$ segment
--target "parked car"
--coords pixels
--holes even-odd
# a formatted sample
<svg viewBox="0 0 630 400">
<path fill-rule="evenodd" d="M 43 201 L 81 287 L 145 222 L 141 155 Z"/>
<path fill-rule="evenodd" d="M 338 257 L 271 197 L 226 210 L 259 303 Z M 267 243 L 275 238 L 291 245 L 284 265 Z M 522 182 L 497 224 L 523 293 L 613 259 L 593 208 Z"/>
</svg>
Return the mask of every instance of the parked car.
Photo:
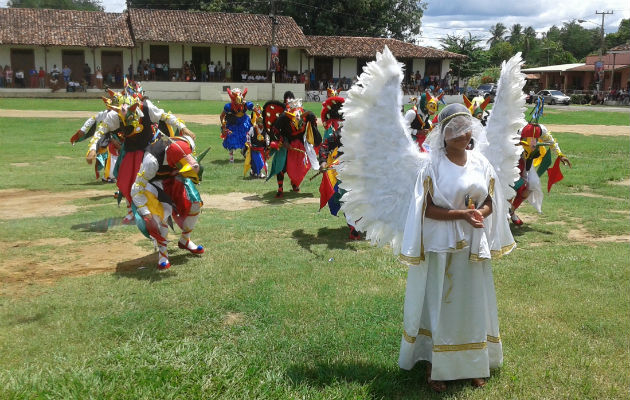
<svg viewBox="0 0 630 400">
<path fill-rule="evenodd" d="M 556 104 L 561 104 L 570 105 L 570 97 L 566 95 L 562 92 L 558 90 L 541 90 L 534 96 L 530 102 L 531 103 L 536 96 L 543 96 L 545 104 L 555 105 Z"/>
<path fill-rule="evenodd" d="M 496 83 L 489 83 L 485 84 L 481 84 L 477 89 L 469 88 L 465 94 L 470 99 L 478 96 L 485 97 L 488 93 L 491 97 L 491 102 L 494 102 L 494 98 L 496 94 Z"/>
</svg>

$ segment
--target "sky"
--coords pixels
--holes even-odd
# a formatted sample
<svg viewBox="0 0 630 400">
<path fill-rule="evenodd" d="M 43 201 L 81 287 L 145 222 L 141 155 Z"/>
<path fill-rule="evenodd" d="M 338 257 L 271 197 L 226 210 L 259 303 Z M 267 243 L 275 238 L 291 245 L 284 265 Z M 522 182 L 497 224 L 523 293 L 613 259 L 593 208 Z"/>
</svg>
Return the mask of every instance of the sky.
<svg viewBox="0 0 630 400">
<path fill-rule="evenodd" d="M 591 21 L 582 23 L 585 28 L 597 28 L 601 26 L 601 15 L 596 15 L 596 11 L 613 11 L 614 14 L 605 16 L 605 33 L 617 32 L 621 19 L 630 17 L 630 1 L 626 0 L 528 0 L 524 1 L 502 0 L 423 0 L 427 5 L 422 21 L 422 34 L 418 40 L 420 45 L 441 48 L 439 39 L 451 35 L 468 35 L 468 32 L 482 39 L 483 43 L 490 38 L 489 29 L 500 21 L 509 29 L 513 24 L 519 23 L 524 27 L 532 26 L 540 34 L 547 31 L 552 25 L 562 26 L 563 22 L 580 19 Z M 101 0 L 106 12 L 122 12 L 125 8 L 125 0 Z M 0 7 L 6 7 L 8 0 L 0 0 Z"/>
</svg>

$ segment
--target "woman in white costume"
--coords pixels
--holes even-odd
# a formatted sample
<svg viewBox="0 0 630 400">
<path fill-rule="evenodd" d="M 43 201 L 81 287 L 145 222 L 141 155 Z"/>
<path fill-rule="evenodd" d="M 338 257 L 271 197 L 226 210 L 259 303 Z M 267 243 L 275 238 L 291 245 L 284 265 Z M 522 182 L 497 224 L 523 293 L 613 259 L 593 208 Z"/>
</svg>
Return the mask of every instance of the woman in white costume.
<svg viewBox="0 0 630 400">
<path fill-rule="evenodd" d="M 438 123 L 427 139 L 429 153 L 420 153 L 411 140 L 400 110 L 402 103 L 400 84 L 403 75 L 401 67 L 386 47 L 375 62 L 368 64 L 357 85 L 352 88 L 344 105 L 345 119 L 343 145 L 351 150 L 341 157 L 339 172 L 345 194 L 342 208 L 374 244 L 389 244 L 409 268 L 404 307 L 404 319 L 399 362 L 400 368 L 411 369 L 420 360 L 428 361 L 427 380 L 434 391 L 446 390 L 446 380 L 471 379 L 474 386 L 484 386 L 491 369 L 502 365 L 502 346 L 499 331 L 495 293 L 490 259 L 509 253 L 515 246 L 509 227 L 506 195 L 511 196 L 513 192 L 509 185 L 518 174 L 518 129 L 525 125 L 524 115 L 523 76 L 520 72 L 520 53 L 503 64 L 495 108 L 485 129 L 462 104 L 450 104 L 439 114 Z"/>
</svg>

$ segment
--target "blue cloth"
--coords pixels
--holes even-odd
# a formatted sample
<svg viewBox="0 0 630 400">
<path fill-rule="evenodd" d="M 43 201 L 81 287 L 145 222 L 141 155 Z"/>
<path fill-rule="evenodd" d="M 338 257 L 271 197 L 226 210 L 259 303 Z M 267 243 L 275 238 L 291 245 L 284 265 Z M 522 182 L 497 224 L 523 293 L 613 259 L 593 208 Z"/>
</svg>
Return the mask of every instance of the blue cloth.
<svg viewBox="0 0 630 400">
<path fill-rule="evenodd" d="M 263 158 L 260 152 L 256 151 L 252 151 L 251 154 L 251 168 L 254 174 L 256 175 L 260 174 L 260 173 L 264 166 L 264 163 Z"/>
<path fill-rule="evenodd" d="M 329 199 L 328 204 L 330 212 L 333 216 L 337 216 L 339 209 L 340 211 L 341 204 L 340 200 L 342 196 L 339 192 L 339 182 L 337 182 L 334 188 L 335 192 L 333 196 Z"/>
<path fill-rule="evenodd" d="M 228 117 L 228 121 L 232 120 L 231 124 L 227 122 L 226 127 L 231 133 L 223 141 L 223 147 L 228 150 L 240 149 L 244 147 L 246 142 L 248 132 L 252 126 L 250 117 L 245 111 L 241 117 Z M 227 103 L 224 107 L 225 114 L 233 114 L 231 107 L 231 103 Z M 246 106 L 247 109 L 253 109 L 253 103 L 247 101 Z"/>
</svg>

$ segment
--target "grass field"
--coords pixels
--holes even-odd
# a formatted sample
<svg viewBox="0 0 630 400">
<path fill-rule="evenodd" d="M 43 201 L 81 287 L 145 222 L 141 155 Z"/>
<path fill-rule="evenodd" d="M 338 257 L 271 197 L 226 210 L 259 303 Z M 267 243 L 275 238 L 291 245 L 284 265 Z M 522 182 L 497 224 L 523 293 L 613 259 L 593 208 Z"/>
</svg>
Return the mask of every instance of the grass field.
<svg viewBox="0 0 630 400">
<path fill-rule="evenodd" d="M 212 147 L 200 191 L 205 195 L 248 194 L 263 206 L 231 211 L 206 206 L 192 237 L 207 248 L 202 258 L 171 248 L 171 270 L 155 271 L 156 256 L 137 255 L 111 264 L 106 261 L 129 249 L 137 228 L 99 222 L 117 220 L 125 214 L 108 194 L 70 200 L 76 211 L 61 216 L 51 203 L 49 215 L 19 219 L 34 203 L 15 208 L 16 219 L 0 218 L 0 398 L 17 399 L 29 398 L 186 399 L 200 398 L 269 399 L 302 398 L 329 399 L 402 398 L 531 399 L 628 399 L 628 350 L 630 326 L 628 261 L 630 152 L 628 137 L 600 137 L 553 132 L 574 165 L 545 197 L 542 215 L 523 205 L 526 225 L 513 231 L 519 249 L 493 264 L 505 361 L 502 368 L 493 372 L 485 389 L 475 390 L 466 382 L 453 383 L 445 395 L 436 395 L 426 387 L 422 364 L 408 373 L 397 366 L 406 270 L 387 249 L 374 248 L 365 242 L 348 242 L 345 219 L 332 217 L 325 209 L 318 213 L 316 203 L 298 204 L 318 197 L 319 179 L 306 180 L 299 195 L 287 193 L 285 200 L 274 200 L 276 183 L 242 178 L 242 160 L 230 165 L 220 143 L 217 126 L 191 124 L 199 148 Z M 88 190 L 113 191 L 113 186 L 94 181 L 93 170 L 84 162 L 85 143 L 72 147 L 67 140 L 84 121 L 69 119 L 39 120 L 0 117 L 0 197 L 7 203 L 18 189 L 68 194 Z M 54 276 L 64 265 L 75 265 L 80 253 L 104 268 L 98 274 Z M 23 109 L 86 109 L 88 101 L 38 100 Z M 172 112 L 202 113 L 203 102 L 174 102 Z M 575 113 L 558 114 L 556 124 L 574 124 Z M 44 280 L 28 277 L 36 268 L 49 270 Z M 144 254 L 152 253 L 149 241 L 137 242 Z M 15 103 L 0 98 L 1 108 L 14 108 Z M 602 113 L 613 122 L 628 117 Z M 24 270 L 23 280 L 14 278 Z"/>
</svg>

